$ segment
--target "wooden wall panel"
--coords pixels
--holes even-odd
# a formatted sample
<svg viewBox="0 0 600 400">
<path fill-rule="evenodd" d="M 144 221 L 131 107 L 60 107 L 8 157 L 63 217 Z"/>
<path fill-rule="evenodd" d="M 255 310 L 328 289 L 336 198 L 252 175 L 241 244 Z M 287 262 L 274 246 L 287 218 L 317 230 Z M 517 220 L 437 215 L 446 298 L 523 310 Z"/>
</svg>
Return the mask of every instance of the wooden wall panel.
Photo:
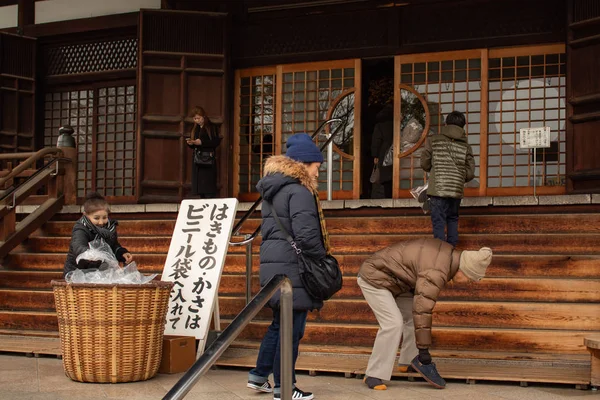
<svg viewBox="0 0 600 400">
<path fill-rule="evenodd" d="M 179 103 L 181 95 L 180 78 L 179 73 L 150 72 L 145 75 L 144 86 L 145 92 L 144 111 L 143 109 L 144 116 L 152 115 L 163 116 L 179 116 L 181 112 Z"/>
<path fill-rule="evenodd" d="M 37 46 L 36 39 L 4 33 L 0 33 L 0 152 L 10 153 L 15 152 L 34 151 L 36 147 L 35 133 L 36 51 Z"/>
<path fill-rule="evenodd" d="M 203 107 L 212 121 L 220 126 L 220 133 L 224 138 L 217 153 L 221 191 L 221 195 L 227 194 L 229 154 L 228 117 L 226 79 L 228 73 L 226 32 L 227 20 L 225 14 L 145 10 L 141 12 L 138 83 L 139 97 L 138 167 L 140 171 L 138 184 L 141 202 L 179 202 L 189 195 L 191 172 L 191 151 L 184 141 L 189 135 L 193 122 L 188 112 L 195 106 Z"/>
</svg>

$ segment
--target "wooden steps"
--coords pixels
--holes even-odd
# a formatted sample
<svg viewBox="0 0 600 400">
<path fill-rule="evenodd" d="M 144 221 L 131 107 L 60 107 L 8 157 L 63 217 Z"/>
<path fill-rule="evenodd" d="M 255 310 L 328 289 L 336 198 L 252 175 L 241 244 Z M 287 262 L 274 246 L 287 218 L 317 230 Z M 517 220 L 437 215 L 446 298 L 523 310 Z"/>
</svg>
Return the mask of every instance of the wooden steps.
<svg viewBox="0 0 600 400">
<path fill-rule="evenodd" d="M 589 366 L 581 365 L 558 366 L 531 362 L 519 363 L 503 361 L 440 359 L 436 358 L 436 365 L 440 374 L 447 380 L 467 380 L 467 383 L 474 383 L 478 381 L 506 381 L 519 382 L 523 386 L 536 382 L 570 384 L 574 384 L 577 388 L 586 389 L 589 384 Z M 368 358 L 352 358 L 333 355 L 312 354 L 300 353 L 295 368 L 300 371 L 307 371 L 312 375 L 322 372 L 332 372 L 343 373 L 348 377 L 364 377 Z M 226 352 L 217 362 L 218 366 L 254 368 L 257 354 L 239 355 Z M 417 373 L 402 373 L 395 371 L 393 375 L 394 379 L 418 378 L 418 381 L 424 382 Z M 388 386 L 393 387 L 393 380 Z"/>
<path fill-rule="evenodd" d="M 437 351 L 433 353 L 440 374 L 447 380 L 467 380 L 468 384 L 478 381 L 514 381 L 523 384 L 538 382 L 573 384 L 580 388 L 586 388 L 589 382 L 590 365 L 584 361 L 565 363 L 556 358 L 536 359 L 513 358 L 506 352 L 502 358 L 490 359 L 488 352 L 484 358 L 481 353 L 469 352 L 461 355 L 456 352 Z M 362 348 L 358 351 L 354 348 L 347 348 L 344 356 L 337 353 L 327 353 L 327 349 L 302 346 L 296 366 L 297 371 L 307 371 L 312 375 L 322 372 L 329 372 L 343 373 L 347 377 L 355 376 L 359 378 L 365 374 L 370 348 Z M 25 354 L 29 356 L 63 356 L 59 338 L 50 337 L 11 336 L 5 334 L 2 338 L 2 352 Z M 251 368 L 255 365 L 257 348 L 251 344 L 247 347 L 229 348 L 217 362 L 217 366 Z M 421 379 L 417 373 L 400 373 L 396 371 L 393 375 L 394 379 Z M 393 380 L 389 385 L 394 386 Z"/>
<path fill-rule="evenodd" d="M 573 233 L 568 235 L 560 234 L 497 234 L 493 235 L 465 234 L 460 234 L 460 248 L 469 249 L 478 248 L 486 246 L 493 248 L 496 253 L 501 254 L 519 253 L 553 255 L 568 255 L 573 254 L 600 255 L 600 247 L 596 245 L 600 240 L 600 233 L 591 233 L 577 234 Z M 367 236 L 361 235 L 340 235 L 331 237 L 331 244 L 336 252 L 343 254 L 370 254 L 376 249 L 384 248 L 400 241 L 431 236 L 423 234 L 371 234 Z M 119 236 L 119 241 L 133 253 L 167 254 L 170 243 L 170 237 L 153 237 Z M 68 249 L 70 237 L 35 236 L 28 239 L 27 244 L 28 249 L 33 252 L 51 253 L 55 252 L 66 253 Z M 229 246 L 229 253 L 238 254 L 246 252 L 244 248 Z M 261 240 L 258 236 L 253 247 L 253 253 L 258 253 Z"/>
<path fill-rule="evenodd" d="M 481 208 L 466 209 L 460 220 L 460 248 L 492 247 L 495 255 L 485 280 L 477 284 L 467 285 L 452 284 L 443 290 L 434 312 L 432 353 L 438 358 L 449 362 L 446 376 L 455 376 L 459 379 L 480 379 L 497 374 L 497 379 L 518 380 L 527 369 L 521 364 L 509 375 L 502 362 L 536 362 L 538 366 L 561 366 L 568 371 L 563 378 L 556 378 L 556 371 L 536 368 L 531 382 L 545 381 L 583 384 L 581 379 L 570 379 L 571 369 L 564 366 L 577 365 L 579 374 L 589 367 L 589 355 L 583 344 L 583 338 L 600 330 L 600 237 L 600 214 L 595 206 L 571 208 L 537 208 L 535 214 L 485 214 Z M 343 365 L 344 373 L 360 374 L 366 363 L 377 329 L 376 321 L 356 282 L 356 276 L 363 261 L 373 252 L 398 241 L 432 235 L 429 216 L 411 214 L 400 215 L 404 210 L 363 210 L 325 211 L 334 250 L 345 276 L 343 289 L 318 312 L 310 314 L 301 351 L 311 354 L 309 370 L 332 370 L 341 357 L 360 357 L 362 365 Z M 0 334 L 57 336 L 57 326 L 50 280 L 60 279 L 74 221 L 78 216 L 69 221 L 55 220 L 46 224 L 4 260 L 0 269 Z M 145 273 L 161 273 L 164 264 L 176 215 L 172 213 L 159 218 L 152 214 L 129 216 L 119 222 L 120 242 L 132 251 L 141 271 Z M 246 262 L 244 248 L 230 247 L 219 291 L 220 310 L 225 325 L 245 306 Z M 254 363 L 259 342 L 272 314 L 265 308 L 244 331 L 228 353 L 244 350 L 252 352 L 252 362 L 240 361 L 246 367 Z M 252 268 L 252 294 L 258 293 L 260 237 L 253 245 Z M 473 377 L 452 359 L 468 362 L 474 360 L 493 367 L 489 370 L 476 368 L 478 375 Z M 261 221 L 252 217 L 244 228 L 244 232 L 253 231 Z"/>
</svg>

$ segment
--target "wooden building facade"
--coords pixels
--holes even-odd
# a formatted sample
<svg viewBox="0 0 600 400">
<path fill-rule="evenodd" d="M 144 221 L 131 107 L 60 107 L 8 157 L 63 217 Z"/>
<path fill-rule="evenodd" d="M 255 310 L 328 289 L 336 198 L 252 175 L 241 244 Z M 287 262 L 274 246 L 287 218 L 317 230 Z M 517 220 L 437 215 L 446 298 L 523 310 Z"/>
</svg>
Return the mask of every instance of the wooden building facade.
<svg viewBox="0 0 600 400">
<path fill-rule="evenodd" d="M 191 128 L 190 108 L 203 106 L 224 137 L 218 156 L 220 195 L 253 200 L 265 157 L 285 152 L 285 142 L 291 133 L 312 132 L 328 118 L 342 118 L 341 126 L 332 123 L 326 130 L 340 129 L 334 141 L 334 200 L 370 197 L 370 141 L 375 113 L 388 103 L 394 108 L 394 198 L 410 197 L 409 190 L 427 180 L 419 166 L 419 148 L 428 134 L 438 131 L 446 114 L 455 109 L 467 114 L 467 133 L 477 160 L 476 178 L 468 187 L 467 196 L 532 195 L 534 180 L 539 194 L 590 193 L 600 191 L 600 160 L 594 155 L 600 146 L 600 77 L 600 4 L 594 0 L 452 0 L 358 1 L 274 0 L 217 1 L 163 0 L 162 9 L 34 25 L 30 0 L 19 14 L 20 27 L 0 34 L 0 147 L 3 152 L 22 152 L 56 144 L 59 126 L 68 124 L 74 127 L 78 148 L 78 198 L 83 198 L 88 190 L 99 190 L 115 203 L 178 202 L 189 194 L 192 156 L 184 141 Z M 552 146 L 533 155 L 519 147 L 520 128 L 550 126 Z"/>
</svg>

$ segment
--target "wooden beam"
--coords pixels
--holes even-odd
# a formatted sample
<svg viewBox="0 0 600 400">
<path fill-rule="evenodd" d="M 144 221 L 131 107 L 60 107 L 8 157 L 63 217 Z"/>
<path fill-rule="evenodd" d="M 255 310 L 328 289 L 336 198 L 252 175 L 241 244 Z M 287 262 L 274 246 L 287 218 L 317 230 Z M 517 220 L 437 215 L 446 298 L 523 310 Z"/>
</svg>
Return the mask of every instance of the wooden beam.
<svg viewBox="0 0 600 400">
<path fill-rule="evenodd" d="M 40 38 L 46 36 L 64 35 L 102 30 L 108 30 L 129 27 L 137 27 L 139 16 L 139 12 L 133 12 L 121 14 L 111 15 L 79 19 L 24 26 L 23 35 Z"/>
<path fill-rule="evenodd" d="M 24 26 L 31 25 L 35 24 L 35 0 L 18 0 L 18 27 L 23 28 Z"/>
</svg>

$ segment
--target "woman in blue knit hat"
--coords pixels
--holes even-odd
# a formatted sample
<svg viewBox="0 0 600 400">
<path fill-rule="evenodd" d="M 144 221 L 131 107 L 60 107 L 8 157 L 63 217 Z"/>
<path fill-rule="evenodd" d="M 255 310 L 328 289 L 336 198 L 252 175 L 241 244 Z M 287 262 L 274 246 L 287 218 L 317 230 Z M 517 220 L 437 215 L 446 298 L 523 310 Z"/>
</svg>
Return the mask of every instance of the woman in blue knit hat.
<svg viewBox="0 0 600 400">
<path fill-rule="evenodd" d="M 262 241 L 260 249 L 260 282 L 263 287 L 274 275 L 283 273 L 290 278 L 293 288 L 293 369 L 297 360 L 299 343 L 304 334 L 308 311 L 319 310 L 324 303 L 314 300 L 306 291 L 299 276 L 299 266 L 298 257 L 273 217 L 272 208 L 276 212 L 283 226 L 287 230 L 304 253 L 317 259 L 325 257 L 330 251 L 328 236 L 318 197 L 318 175 L 323 156 L 308 134 L 301 133 L 291 136 L 287 142 L 287 151 L 285 155 L 273 156 L 267 159 L 264 169 L 264 177 L 257 183 L 257 188 L 264 200 L 262 207 Z M 262 340 L 256 366 L 249 374 L 247 386 L 255 390 L 269 393 L 274 392 L 274 399 L 280 399 L 280 387 L 279 294 L 275 294 L 268 304 L 273 310 L 273 320 Z M 295 386 L 296 379 L 294 374 L 293 399 L 308 400 L 314 398 L 312 393 L 303 391 Z M 269 383 L 268 378 L 272 372 L 274 376 L 274 387 Z"/>
</svg>

